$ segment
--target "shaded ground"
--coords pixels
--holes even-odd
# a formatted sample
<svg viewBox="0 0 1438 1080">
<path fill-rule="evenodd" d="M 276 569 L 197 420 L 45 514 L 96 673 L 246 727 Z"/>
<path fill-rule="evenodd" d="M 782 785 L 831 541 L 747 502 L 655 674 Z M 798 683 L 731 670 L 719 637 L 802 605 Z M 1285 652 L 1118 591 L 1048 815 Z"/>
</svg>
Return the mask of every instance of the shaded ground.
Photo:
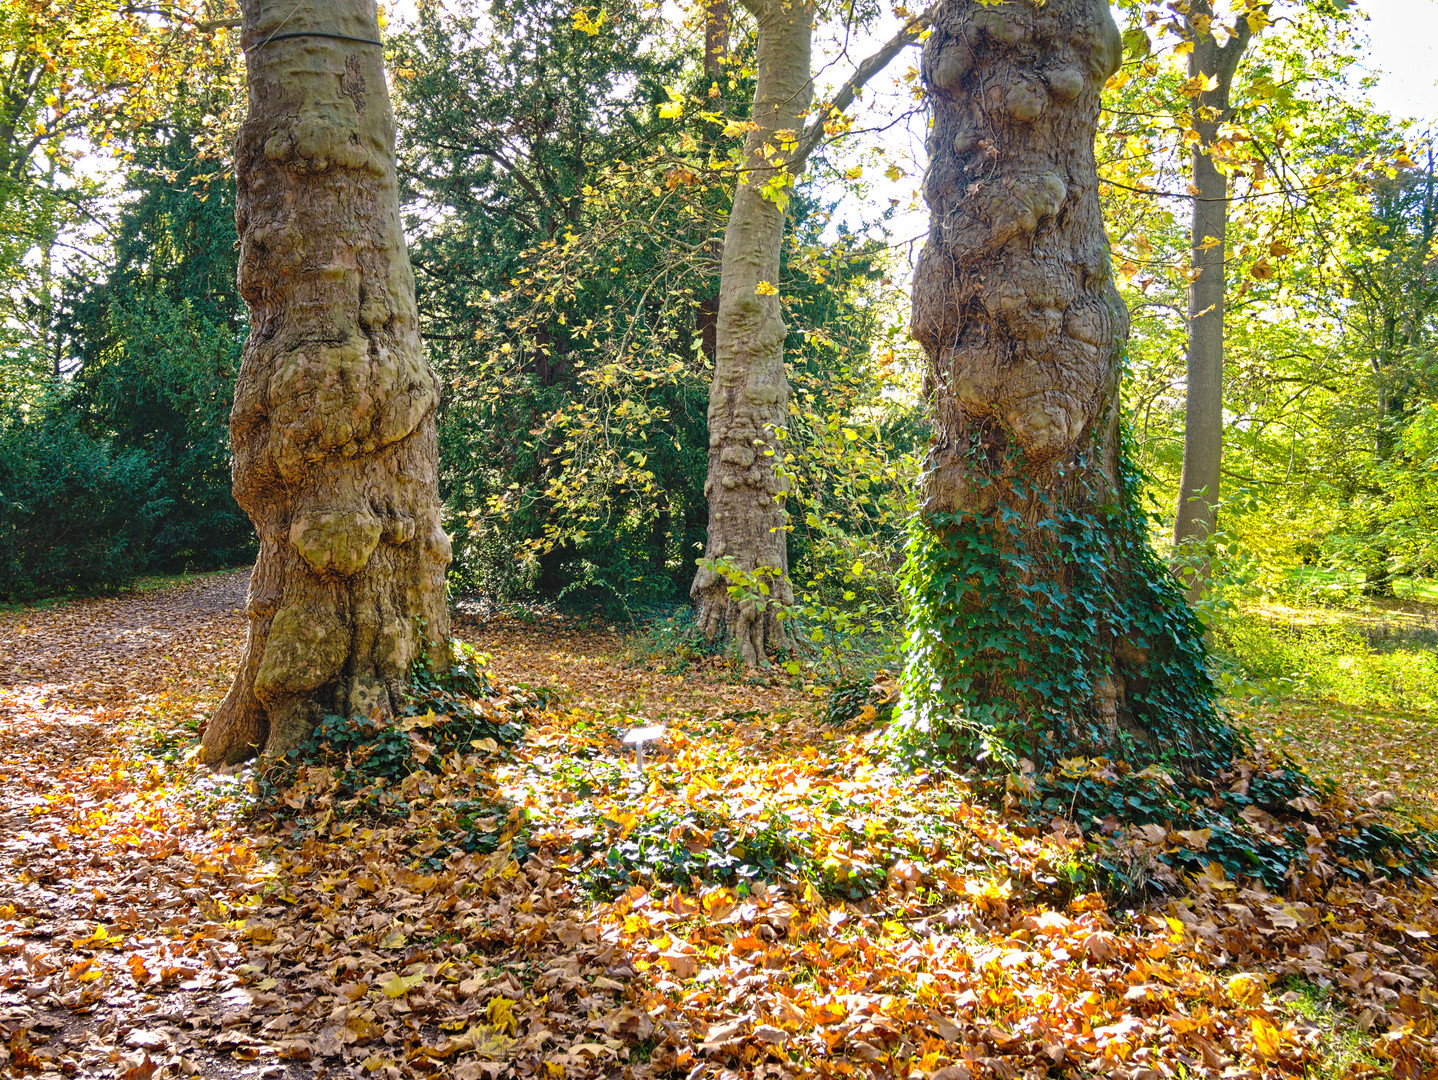
<svg viewBox="0 0 1438 1080">
<path fill-rule="evenodd" d="M 203 1076 L 702 1077 L 862 1076 L 981 1080 L 1103 1075 L 1135 1080 L 1201 1075 L 1237 1080 L 1305 1074 L 1418 1080 L 1438 1076 L 1433 1021 L 1438 906 L 1433 881 L 1353 880 L 1313 829 L 1309 862 L 1280 893 L 1210 870 L 1134 912 L 1064 884 L 1090 855 L 1066 820 L 1035 828 L 974 803 L 962 783 L 895 772 L 875 750 L 871 715 L 835 729 L 822 724 L 814 693 L 739 680 L 718 660 L 674 676 L 621 665 L 617 633 L 562 622 L 460 621 L 456 630 L 490 655 L 494 693 L 476 706 L 486 716 L 527 720 L 528 737 L 513 753 L 485 738 L 442 758 L 428 756 L 432 716 L 405 721 L 409 765 L 357 794 L 339 767 L 311 765 L 288 777 L 267 813 L 238 824 L 250 778 L 213 778 L 188 760 L 196 725 L 223 693 L 243 635 L 241 574 L 133 596 L 0 614 L 0 1072 L 108 1077 Z M 618 735 L 651 721 L 670 726 L 641 782 Z M 1138 871 L 1178 839 L 1158 831 L 1109 838 Z M 1274 739 L 1294 722 L 1287 715 L 1257 718 Z M 1381 782 L 1423 783 L 1404 767 Z M 521 683 L 551 688 L 547 709 Z"/>
</svg>

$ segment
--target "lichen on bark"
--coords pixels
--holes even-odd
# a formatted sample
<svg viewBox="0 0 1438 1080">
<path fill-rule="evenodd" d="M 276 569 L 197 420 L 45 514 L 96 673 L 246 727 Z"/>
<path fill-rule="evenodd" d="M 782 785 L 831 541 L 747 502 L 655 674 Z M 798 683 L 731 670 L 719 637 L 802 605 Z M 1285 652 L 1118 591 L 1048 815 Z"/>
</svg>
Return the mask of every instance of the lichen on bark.
<svg viewBox="0 0 1438 1080">
<path fill-rule="evenodd" d="M 401 706 L 411 665 L 422 656 L 442 664 L 449 635 L 444 582 L 451 549 L 440 522 L 435 415 L 440 389 L 420 343 L 412 274 L 401 229 L 394 165 L 394 121 L 386 87 L 374 0 L 243 0 L 242 15 L 250 109 L 236 142 L 237 223 L 241 239 L 239 287 L 250 309 L 250 327 L 231 416 L 233 492 L 259 532 L 260 548 L 247 599 L 249 634 L 238 673 L 202 738 L 202 758 L 213 765 L 284 753 L 305 740 L 325 712 L 385 719 Z"/>
<path fill-rule="evenodd" d="M 932 224 L 914 279 L 912 330 L 928 357 L 927 386 L 936 429 L 922 476 L 923 510 L 914 528 L 907 578 L 913 610 L 906 677 L 907 723 L 920 732 L 968 731 L 967 749 L 988 739 L 1028 753 L 1118 752 L 1121 744 L 1149 758 L 1228 747 L 1227 730 L 1214 712 L 1199 629 L 1149 549 L 1122 463 L 1118 387 L 1129 316 L 1113 284 L 1098 196 L 1093 146 L 1101 88 L 1121 60 L 1121 39 L 1103 0 L 946 0 L 936 11 L 921 70 L 933 113 L 925 188 Z"/>
</svg>

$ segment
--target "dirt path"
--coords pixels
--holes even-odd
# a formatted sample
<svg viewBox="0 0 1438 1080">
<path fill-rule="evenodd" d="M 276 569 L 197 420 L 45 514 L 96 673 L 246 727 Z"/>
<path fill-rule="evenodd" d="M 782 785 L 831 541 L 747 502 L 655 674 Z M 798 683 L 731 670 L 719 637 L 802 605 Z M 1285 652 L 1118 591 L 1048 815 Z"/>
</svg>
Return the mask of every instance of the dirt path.
<svg viewBox="0 0 1438 1080">
<path fill-rule="evenodd" d="M 226 781 L 166 769 L 165 752 L 185 739 L 224 689 L 244 632 L 242 605 L 249 572 L 242 570 L 156 591 L 0 613 L 0 884 L 0 1058 L 0 1069 L 141 1080 L 168 1064 L 171 1075 L 250 1076 L 274 1064 L 237 1062 L 226 1042 L 225 1015 L 250 1005 L 234 971 L 242 956 L 236 933 L 224 917 L 224 901 L 245 888 L 252 858 L 240 853 L 224 822 L 213 819 Z"/>
</svg>

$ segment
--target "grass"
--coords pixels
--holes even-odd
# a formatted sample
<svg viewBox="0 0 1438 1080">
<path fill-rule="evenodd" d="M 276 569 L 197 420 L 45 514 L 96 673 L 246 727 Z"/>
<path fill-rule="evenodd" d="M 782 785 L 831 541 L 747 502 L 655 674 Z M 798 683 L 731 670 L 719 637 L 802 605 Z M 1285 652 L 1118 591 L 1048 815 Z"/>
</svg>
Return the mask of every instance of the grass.
<svg viewBox="0 0 1438 1080">
<path fill-rule="evenodd" d="M 1222 679 L 1236 717 L 1269 745 L 1303 760 L 1317 773 L 1345 783 L 1381 804 L 1390 795 L 1400 810 L 1427 815 L 1438 814 L 1438 778 L 1433 777 L 1428 749 L 1438 735 L 1438 607 L 1412 600 L 1385 599 L 1350 607 L 1285 605 L 1270 602 L 1245 605 L 1214 626 Z"/>
<path fill-rule="evenodd" d="M 1309 1038 L 1316 1037 L 1322 1061 L 1321 1068 L 1310 1071 L 1309 1076 L 1317 1078 L 1339 1078 L 1349 1076 L 1355 1071 L 1380 1073 L 1392 1071 L 1364 1048 L 1371 1040 L 1365 1032 L 1332 996 L 1328 987 L 1311 979 L 1299 976 L 1285 976 L 1274 985 L 1272 993 L 1289 1013 L 1295 1026 Z"/>
</svg>

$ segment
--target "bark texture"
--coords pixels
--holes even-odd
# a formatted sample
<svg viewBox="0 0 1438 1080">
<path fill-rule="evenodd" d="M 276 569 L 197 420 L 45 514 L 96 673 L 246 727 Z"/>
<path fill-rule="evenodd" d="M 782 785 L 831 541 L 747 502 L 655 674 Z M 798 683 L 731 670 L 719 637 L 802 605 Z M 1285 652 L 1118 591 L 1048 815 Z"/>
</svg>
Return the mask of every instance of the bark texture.
<svg viewBox="0 0 1438 1080">
<path fill-rule="evenodd" d="M 1052 0 L 1041 7 L 1012 2 L 990 6 L 971 0 L 958 0 L 940 7 L 921 68 L 934 113 L 925 190 L 931 213 L 930 232 L 915 273 L 912 331 L 929 357 L 928 385 L 938 429 L 923 479 L 926 511 L 981 511 L 994 505 L 995 489 L 972 483 L 970 445 L 981 440 L 995 464 L 1019 451 L 1031 475 L 1051 487 L 1081 451 L 1094 450 L 1092 468 L 1103 469 L 1110 490 L 1117 484 L 1117 382 L 1129 317 L 1113 283 L 1097 191 L 1093 144 L 1100 90 L 1121 59 L 1121 39 L 1105 5 L 1097 0 Z"/>
<path fill-rule="evenodd" d="M 1133 737 L 1155 754 L 1171 735 L 1187 750 L 1217 739 L 1198 629 L 1148 549 L 1127 497 L 1122 471 L 1118 388 L 1129 315 L 1113 284 L 1092 148 L 1102 86 L 1121 61 L 1121 40 L 1104 0 L 1011 1 L 947 0 L 936 11 L 921 70 L 933 112 L 925 190 L 932 224 L 915 272 L 912 330 L 928 357 L 927 385 L 936 431 L 922 478 L 923 512 L 911 546 L 908 578 L 913 604 L 906 692 L 918 731 L 969 730 L 1032 755 L 1083 744 L 1104 752 Z"/>
<path fill-rule="evenodd" d="M 388 718 L 401 703 L 411 665 L 423 652 L 441 664 L 449 635 L 443 582 L 451 547 L 441 525 L 437 484 L 435 411 L 440 395 L 419 338 L 413 279 L 401 229 L 394 164 L 394 122 L 383 71 L 374 0 L 243 0 L 242 9 L 250 107 L 236 144 L 237 222 L 241 243 L 239 286 L 250 311 L 250 327 L 231 416 L 234 494 L 259 533 L 260 549 L 247 600 L 249 635 L 238 674 L 202 739 L 202 757 L 212 765 L 281 754 L 303 742 L 326 712 Z"/>
<path fill-rule="evenodd" d="M 777 284 L 792 170 L 803 167 L 796 152 L 812 93 L 810 69 L 812 5 L 798 0 L 744 0 L 758 22 L 756 85 L 752 116 L 755 127 L 746 137 L 746 169 L 736 189 L 724 239 L 715 362 L 708 413 L 709 463 L 705 491 L 709 506 L 708 539 L 704 560 L 691 589 L 700 625 L 709 640 L 726 631 L 736 639 L 745 665 L 763 664 L 766 651 L 788 643 L 778 610 L 793 601 L 788 569 L 784 483 L 774 469 L 782 454 L 778 433 L 786 428 L 790 391 L 784 367 L 783 346 L 787 330 L 777 292 L 759 291 L 761 283 Z M 729 580 L 746 585 L 748 596 L 730 597 Z M 730 576 L 714 565 L 720 559 L 729 560 Z M 760 583 L 768 595 L 754 597 Z"/>
<path fill-rule="evenodd" d="M 1231 87 L 1237 66 L 1251 36 L 1247 19 L 1238 19 L 1238 33 L 1220 45 L 1209 28 L 1213 6 L 1206 0 L 1195 0 L 1187 17 L 1194 47 L 1189 54 L 1189 76 L 1214 78 L 1215 86 L 1194 97 L 1191 120 L 1200 137 L 1193 147 L 1191 163 L 1194 196 L 1191 238 L 1191 281 L 1189 295 L 1184 454 L 1174 532 L 1175 546 L 1187 548 L 1197 559 L 1187 565 L 1185 583 L 1191 600 L 1204 590 L 1209 576 L 1204 552 L 1215 529 L 1221 480 L 1227 190 L 1227 178 L 1212 157 L 1220 125 L 1229 118 Z"/>
</svg>

